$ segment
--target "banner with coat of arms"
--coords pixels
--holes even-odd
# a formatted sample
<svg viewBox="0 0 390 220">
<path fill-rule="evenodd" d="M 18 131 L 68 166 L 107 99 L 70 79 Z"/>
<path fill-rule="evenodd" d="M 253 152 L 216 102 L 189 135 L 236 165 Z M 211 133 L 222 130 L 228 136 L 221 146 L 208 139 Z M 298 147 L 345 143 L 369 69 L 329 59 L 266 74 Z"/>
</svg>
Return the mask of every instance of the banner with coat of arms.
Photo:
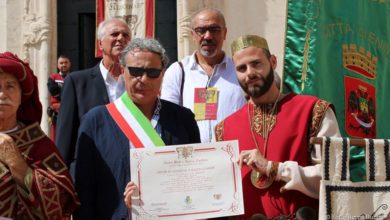
<svg viewBox="0 0 390 220">
<path fill-rule="evenodd" d="M 155 0 L 96 0 L 96 30 L 99 24 L 105 19 L 114 17 L 121 18 L 127 22 L 131 30 L 132 34 L 132 39 L 137 37 L 142 38 L 147 37 L 154 38 L 154 26 Z M 99 47 L 97 39 L 96 42 L 96 50 L 95 57 L 101 57 L 102 53 Z"/>
<path fill-rule="evenodd" d="M 284 78 L 284 91 L 315 95 L 334 104 L 336 108 L 336 113 L 340 129 L 343 136 L 362 138 L 390 138 L 390 115 L 387 108 L 390 108 L 390 99 L 387 99 L 390 89 L 390 0 L 384 0 L 303 0 L 299 1 L 288 0 Z"/>
</svg>

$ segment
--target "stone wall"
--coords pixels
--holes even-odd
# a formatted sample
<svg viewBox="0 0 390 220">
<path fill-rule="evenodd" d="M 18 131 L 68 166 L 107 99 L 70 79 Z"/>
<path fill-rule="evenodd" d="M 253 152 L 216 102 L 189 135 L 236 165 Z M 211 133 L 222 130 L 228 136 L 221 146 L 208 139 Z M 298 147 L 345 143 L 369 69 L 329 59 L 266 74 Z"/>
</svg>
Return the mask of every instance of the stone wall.
<svg viewBox="0 0 390 220">
<path fill-rule="evenodd" d="M 40 97 L 43 107 L 43 114 L 41 126 L 46 133 L 50 131 L 46 113 L 46 109 L 48 105 L 49 96 L 46 84 L 48 77 L 51 72 L 56 72 L 57 30 L 57 25 L 56 8 L 57 1 L 49 0 L 2 1 L 0 3 L 0 27 L 3 33 L 0 37 L 0 52 L 9 51 L 18 55 L 21 59 L 29 62 L 31 67 L 38 79 L 39 84 L 38 86 Z"/>
</svg>

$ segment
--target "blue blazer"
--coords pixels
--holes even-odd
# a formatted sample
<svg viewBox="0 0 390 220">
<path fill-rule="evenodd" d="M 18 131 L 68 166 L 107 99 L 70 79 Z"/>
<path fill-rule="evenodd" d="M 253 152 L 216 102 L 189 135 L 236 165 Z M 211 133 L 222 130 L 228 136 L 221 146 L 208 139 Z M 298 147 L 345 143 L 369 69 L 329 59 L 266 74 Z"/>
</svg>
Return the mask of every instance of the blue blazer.
<svg viewBox="0 0 390 220">
<path fill-rule="evenodd" d="M 79 71 L 73 72 L 65 78 L 64 85 L 61 96 L 61 103 L 57 122 L 56 133 L 56 145 L 67 166 L 69 167 L 74 159 L 76 140 L 77 142 L 77 134 L 80 123 L 80 120 L 82 116 L 95 106 L 109 104 L 109 99 L 104 81 L 98 63 L 97 65 L 91 68 Z"/>
<path fill-rule="evenodd" d="M 127 219 L 129 213 L 124 203 L 123 196 L 124 190 L 127 184 L 130 180 L 130 164 L 129 141 L 117 124 L 112 118 L 105 106 L 99 106 L 88 112 L 83 118 L 80 126 L 77 144 L 77 160 L 75 168 L 75 187 L 81 202 L 81 206 L 73 215 L 73 220 L 106 220 L 110 219 L 114 220 Z M 194 118 L 194 114 L 188 109 L 167 101 L 161 100 L 162 106 L 158 123 L 161 127 L 161 137 L 166 145 L 171 145 L 195 143 L 200 143 L 200 136 L 198 127 Z"/>
</svg>

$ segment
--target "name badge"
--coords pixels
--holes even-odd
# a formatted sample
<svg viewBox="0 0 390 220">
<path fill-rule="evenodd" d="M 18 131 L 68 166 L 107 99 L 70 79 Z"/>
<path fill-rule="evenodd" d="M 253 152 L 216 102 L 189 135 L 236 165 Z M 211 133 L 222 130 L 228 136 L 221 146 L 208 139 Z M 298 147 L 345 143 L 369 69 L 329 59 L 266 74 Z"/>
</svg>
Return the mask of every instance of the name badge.
<svg viewBox="0 0 390 220">
<path fill-rule="evenodd" d="M 195 88 L 194 97 L 194 107 L 195 119 L 198 120 L 216 120 L 217 116 L 218 98 L 218 89 L 216 88 Z"/>
</svg>

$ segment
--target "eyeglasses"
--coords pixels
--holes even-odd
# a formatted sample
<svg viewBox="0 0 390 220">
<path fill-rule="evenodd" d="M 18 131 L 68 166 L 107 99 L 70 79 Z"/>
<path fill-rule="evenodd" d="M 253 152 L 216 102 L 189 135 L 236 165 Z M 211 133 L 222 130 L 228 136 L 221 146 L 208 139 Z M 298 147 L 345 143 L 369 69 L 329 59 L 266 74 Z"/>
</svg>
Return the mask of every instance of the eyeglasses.
<svg viewBox="0 0 390 220">
<path fill-rule="evenodd" d="M 137 77 L 141 76 L 145 73 L 150 78 L 158 78 L 160 74 L 162 71 L 161 69 L 151 68 L 147 68 L 133 67 L 129 66 L 127 67 L 131 76 Z"/>
<path fill-rule="evenodd" d="M 220 32 L 221 32 L 222 28 L 223 27 L 217 26 L 210 26 L 206 27 L 197 27 L 192 30 L 199 36 L 202 37 L 206 34 L 207 30 L 208 32 L 209 30 L 210 34 L 216 34 Z"/>
</svg>

